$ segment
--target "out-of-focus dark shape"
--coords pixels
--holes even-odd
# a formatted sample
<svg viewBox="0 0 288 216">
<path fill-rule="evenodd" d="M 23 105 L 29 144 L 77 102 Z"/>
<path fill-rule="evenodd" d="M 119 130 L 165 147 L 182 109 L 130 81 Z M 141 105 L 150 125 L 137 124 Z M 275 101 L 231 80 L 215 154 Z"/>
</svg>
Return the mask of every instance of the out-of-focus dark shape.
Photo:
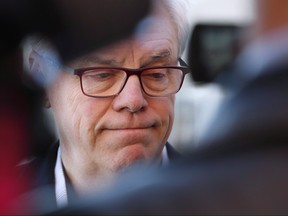
<svg viewBox="0 0 288 216">
<path fill-rule="evenodd" d="M 41 112 L 42 106 L 42 93 L 41 89 L 28 88 L 28 86 L 23 84 L 22 76 L 23 72 L 22 52 L 20 45 L 23 39 L 32 34 L 36 34 L 48 38 L 56 47 L 63 61 L 67 61 L 82 54 L 98 48 L 132 33 L 137 25 L 148 12 L 150 8 L 150 0 L 123 0 L 119 1 L 109 0 L 87 0 L 83 1 L 73 0 L 45 0 L 41 1 L 35 0 L 2 0 L 0 8 L 1 43 L 0 56 L 0 86 L 1 94 L 0 98 L 1 102 L 0 107 L 0 171 L 1 177 L 0 188 L 1 192 L 0 199 L 0 214 L 7 215 L 15 211 L 19 214 L 15 208 L 13 201 L 15 197 L 29 186 L 29 179 L 23 179 L 21 186 L 14 181 L 20 182 L 16 175 L 15 165 L 25 157 L 35 154 L 40 154 L 46 151 L 47 145 L 53 138 L 47 129 Z M 28 212 L 20 212 L 29 214 L 29 210 L 27 206 Z M 16 203 L 21 207 L 21 203 Z"/>
<path fill-rule="evenodd" d="M 150 8 L 150 4 L 149 0 L 139 0 L 141 1 L 125 0 L 118 1 L 112 0 L 85 0 L 85 3 L 77 0 L 57 0 L 55 2 L 59 12 L 64 18 L 65 25 L 63 30 L 58 34 L 51 35 L 52 41 L 54 40 L 55 44 L 63 58 L 64 61 L 79 56 L 97 48 L 108 44 L 125 36 L 132 34 L 136 26 L 147 13 Z"/>
<path fill-rule="evenodd" d="M 0 13 L 0 23 L 2 27 L 2 32 L 0 37 L 2 44 L 0 52 L 0 56 L 7 55 L 7 53 L 16 49 L 23 38 L 30 34 L 39 34 L 49 38 L 56 46 L 60 54 L 64 61 L 71 59 L 89 51 L 132 33 L 135 27 L 139 22 L 147 13 L 150 8 L 150 0 L 140 0 L 136 1 L 130 0 L 123 0 L 119 1 L 109 0 L 85 0 L 85 2 L 76 0 L 45 0 L 41 1 L 33 0 L 6 0 L 1 2 Z"/>
<path fill-rule="evenodd" d="M 15 72 L 21 71 L 21 52 L 11 52 L 1 58 L 0 73 L 0 83 L 1 81 L 0 90 L 0 142 L 0 174 L 1 178 L 0 183 L 0 215 L 8 215 L 13 208 L 11 200 L 28 186 L 24 178 L 22 184 L 18 184 L 17 176 L 14 168 L 21 158 L 23 158 L 28 153 L 30 148 L 29 144 L 29 117 L 31 114 L 30 103 L 32 100 L 29 90 L 23 88 L 19 74 Z"/>
<path fill-rule="evenodd" d="M 199 23 L 193 28 L 192 32 L 188 47 L 188 64 L 191 66 L 192 72 L 191 74 L 194 81 L 198 84 L 203 84 L 211 82 L 224 70 L 230 69 L 228 68 L 233 62 L 239 53 L 242 46 L 243 34 L 246 27 L 234 24 Z"/>
</svg>

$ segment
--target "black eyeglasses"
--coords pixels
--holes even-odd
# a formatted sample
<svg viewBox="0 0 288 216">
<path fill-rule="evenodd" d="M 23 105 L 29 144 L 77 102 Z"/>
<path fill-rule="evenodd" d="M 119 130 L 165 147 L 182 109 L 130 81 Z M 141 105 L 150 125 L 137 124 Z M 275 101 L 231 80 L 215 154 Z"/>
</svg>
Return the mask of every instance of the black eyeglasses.
<svg viewBox="0 0 288 216">
<path fill-rule="evenodd" d="M 91 97 L 101 98 L 105 98 L 118 95 L 123 89 L 127 81 L 130 76 L 135 75 L 139 78 L 143 91 L 148 95 L 154 97 L 161 97 L 171 95 L 177 93 L 180 89 L 183 83 L 184 78 L 186 74 L 190 72 L 190 69 L 185 62 L 181 58 L 179 61 L 181 66 L 159 66 L 135 69 L 112 67 L 91 67 L 75 69 L 65 67 L 64 70 L 68 71 L 80 77 L 80 82 L 82 91 L 84 95 Z"/>
</svg>

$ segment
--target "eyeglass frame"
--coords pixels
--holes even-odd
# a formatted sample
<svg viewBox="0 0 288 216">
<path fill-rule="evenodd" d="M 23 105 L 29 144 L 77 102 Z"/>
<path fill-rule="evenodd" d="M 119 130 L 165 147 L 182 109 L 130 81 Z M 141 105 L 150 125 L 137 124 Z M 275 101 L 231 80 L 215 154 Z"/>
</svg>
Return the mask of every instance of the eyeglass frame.
<svg viewBox="0 0 288 216">
<path fill-rule="evenodd" d="M 82 93 L 86 96 L 96 98 L 107 98 L 116 96 L 120 94 L 124 88 L 130 76 L 135 75 L 139 78 L 140 84 L 143 92 L 147 95 L 151 97 L 165 97 L 167 96 L 176 94 L 181 88 L 186 74 L 191 73 L 191 69 L 183 59 L 179 58 L 178 60 L 181 66 L 167 65 L 169 66 L 159 66 L 140 68 L 135 69 L 131 68 L 113 67 L 94 67 L 78 68 L 74 69 L 66 66 L 62 68 L 63 70 L 68 72 L 71 74 L 79 76 L 80 84 Z M 119 89 L 118 93 L 112 95 L 104 96 L 98 96 L 90 95 L 85 92 L 83 87 L 82 76 L 87 70 L 91 70 L 94 69 L 103 69 L 120 70 L 124 71 L 127 75 L 122 87 Z M 175 92 L 167 94 L 161 95 L 152 95 L 147 93 L 144 88 L 141 80 L 141 76 L 142 72 L 147 70 L 154 69 L 164 69 L 162 68 L 173 69 L 177 69 L 181 70 L 183 74 L 182 79 L 178 88 Z"/>
</svg>

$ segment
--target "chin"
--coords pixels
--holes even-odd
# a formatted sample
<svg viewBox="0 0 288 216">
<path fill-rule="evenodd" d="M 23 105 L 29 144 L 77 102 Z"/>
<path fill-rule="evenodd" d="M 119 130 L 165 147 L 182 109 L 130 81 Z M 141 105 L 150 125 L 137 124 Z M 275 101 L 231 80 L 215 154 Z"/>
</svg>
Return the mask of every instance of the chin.
<svg viewBox="0 0 288 216">
<path fill-rule="evenodd" d="M 141 145 L 130 145 L 132 146 L 127 146 L 121 150 L 115 159 L 114 162 L 118 170 L 122 170 L 123 169 L 131 166 L 137 164 L 144 164 L 148 162 L 149 158 L 147 154 L 147 152 L 145 152 L 145 148 Z"/>
</svg>

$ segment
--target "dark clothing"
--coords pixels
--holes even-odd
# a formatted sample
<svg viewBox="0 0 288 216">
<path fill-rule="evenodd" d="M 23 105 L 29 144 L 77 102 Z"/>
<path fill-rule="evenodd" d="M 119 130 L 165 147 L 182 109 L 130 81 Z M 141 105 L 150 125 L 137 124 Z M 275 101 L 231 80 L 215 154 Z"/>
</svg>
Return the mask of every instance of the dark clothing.
<svg viewBox="0 0 288 216">
<path fill-rule="evenodd" d="M 26 195 L 25 193 L 25 197 L 33 200 L 32 203 L 34 209 L 36 205 L 36 208 L 40 211 L 47 209 L 55 209 L 56 207 L 55 181 L 55 174 L 54 172 L 56 163 L 58 147 L 59 147 L 59 141 L 53 144 L 45 157 L 38 157 L 25 164 L 24 164 L 19 167 L 21 175 L 25 175 L 26 173 L 35 174 L 31 176 L 32 183 L 30 189 Z M 172 145 L 167 142 L 166 146 L 168 157 L 171 162 L 179 160 L 183 157 Z M 65 177 L 66 182 L 68 197 L 69 201 L 69 195 L 75 194 L 73 193 L 73 189 L 67 180 Z"/>
</svg>

